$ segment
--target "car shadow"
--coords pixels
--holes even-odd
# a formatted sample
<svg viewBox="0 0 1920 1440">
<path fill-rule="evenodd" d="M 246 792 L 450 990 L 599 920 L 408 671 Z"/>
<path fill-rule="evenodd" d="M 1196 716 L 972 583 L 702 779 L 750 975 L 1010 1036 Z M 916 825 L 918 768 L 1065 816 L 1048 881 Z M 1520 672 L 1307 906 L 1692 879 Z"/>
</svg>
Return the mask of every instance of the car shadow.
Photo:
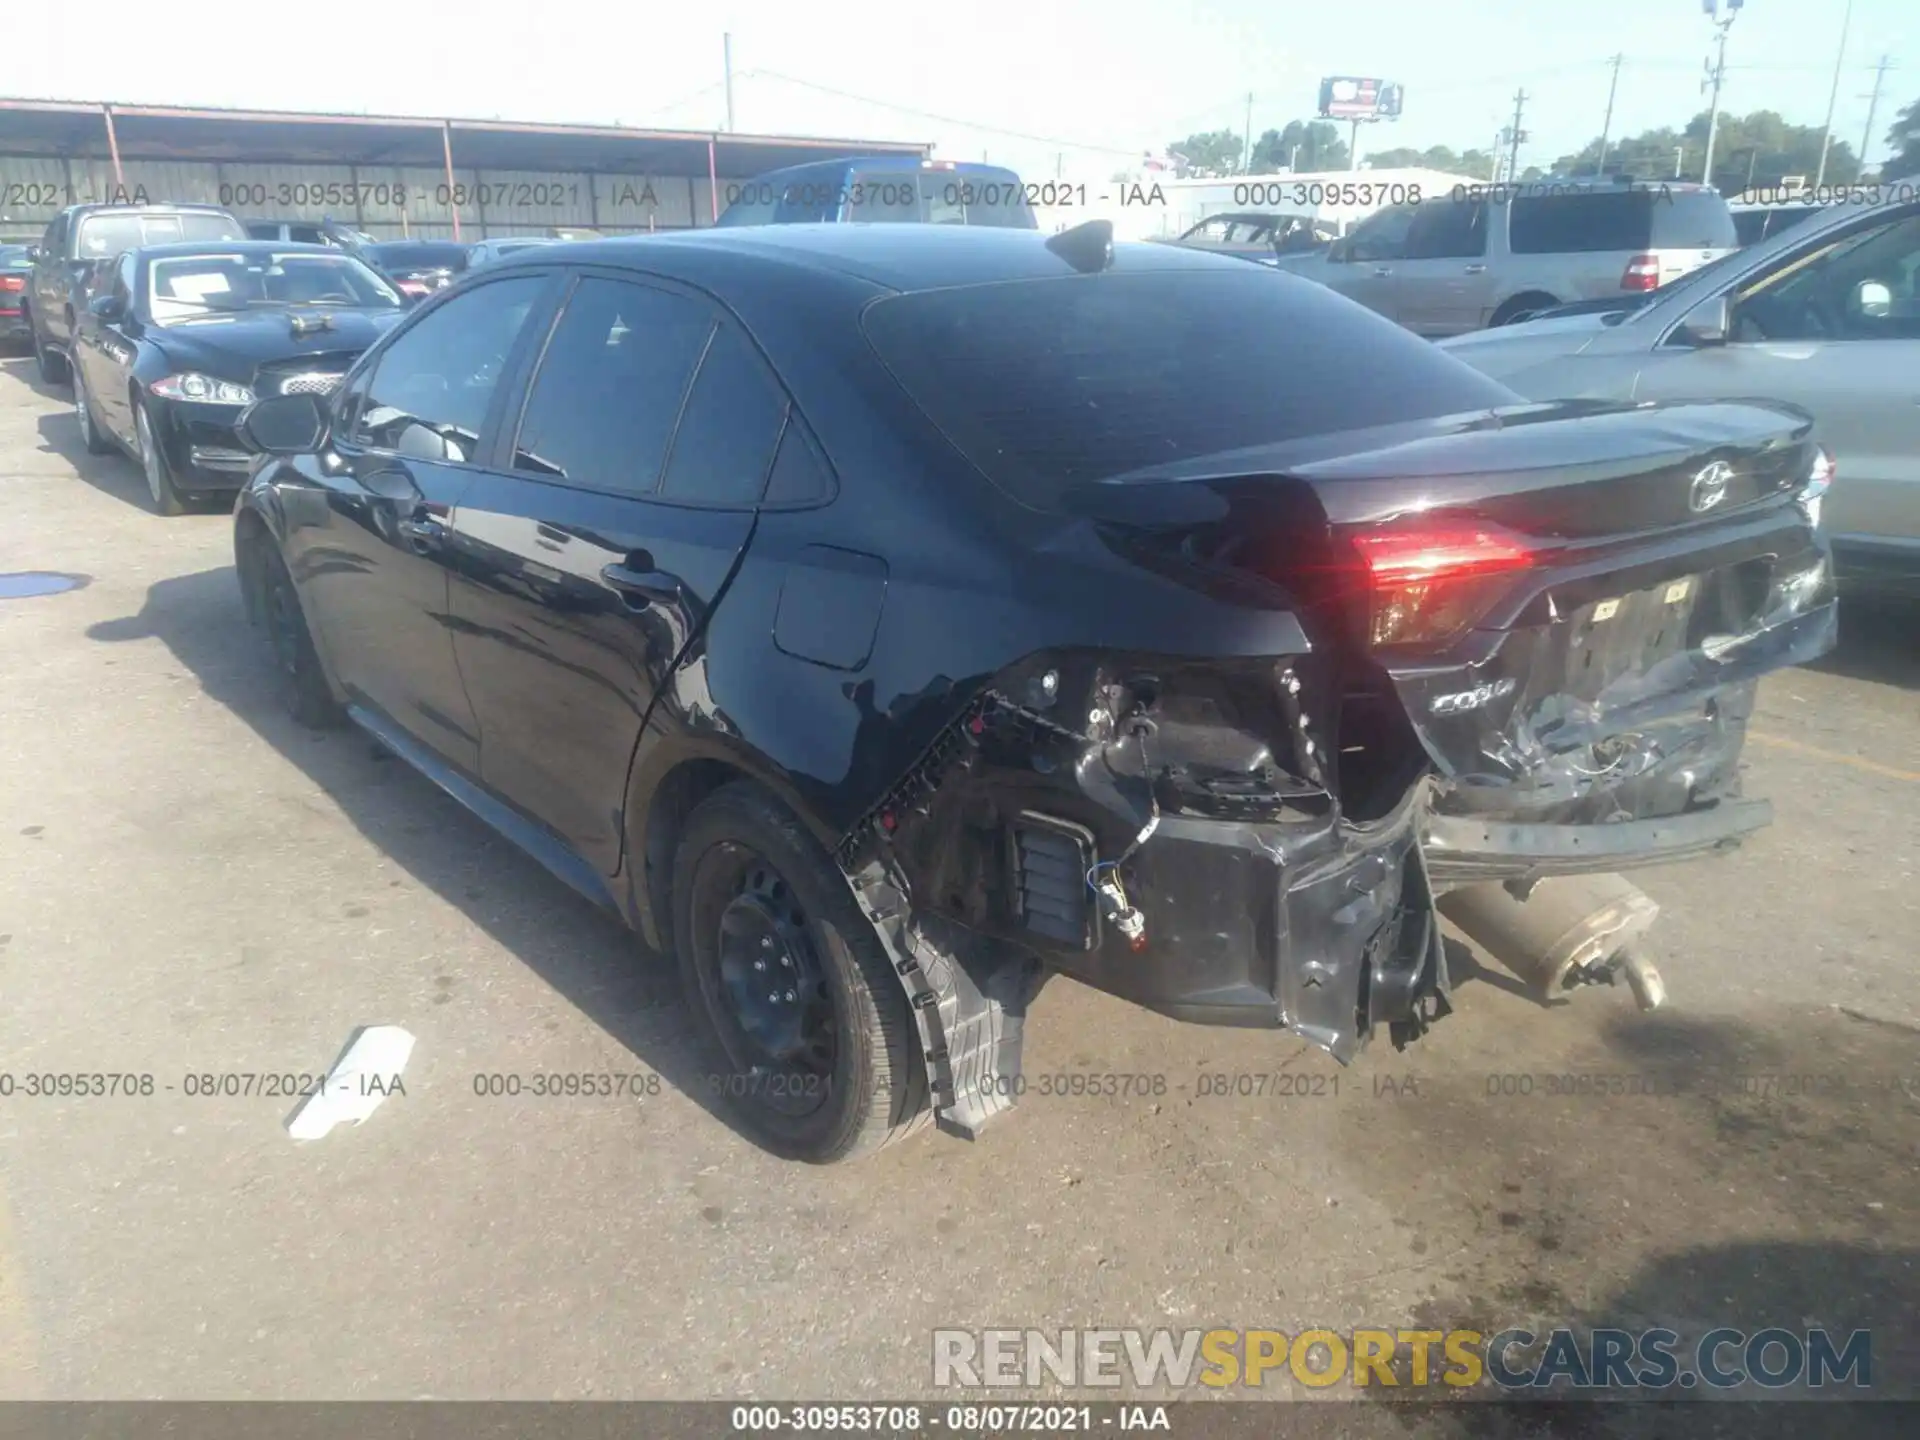
<svg viewBox="0 0 1920 1440">
<path fill-rule="evenodd" d="M 41 394 L 66 403 L 63 411 L 41 414 L 35 419 L 43 451 L 65 459 L 79 479 L 112 498 L 151 512 L 154 507 L 139 461 L 119 449 L 105 455 L 90 454 L 81 437 L 70 391 L 50 389 L 42 384 L 28 361 L 34 390 Z M 231 508 L 232 496 L 219 493 L 203 503 L 187 505 L 187 514 L 224 512 Z"/>
<path fill-rule="evenodd" d="M 1848 595 L 1841 600 L 1838 644 L 1830 653 L 1813 662 L 1807 668 L 1847 678 L 1920 690 L 1920 649 L 1913 638 L 1920 633 L 1920 601 L 1889 597 Z"/>
<path fill-rule="evenodd" d="M 322 789 L 367 841 L 539 975 L 649 1069 L 740 1134 L 712 1093 L 714 1066 L 699 1044 L 680 1001 L 675 969 L 610 912 L 589 903 L 354 726 L 317 733 L 287 717 L 264 645 L 246 623 L 235 570 L 227 566 L 161 580 L 150 587 L 139 613 L 91 625 L 87 637 L 107 644 L 157 638 L 196 677 L 208 697 L 224 705 Z"/>
</svg>

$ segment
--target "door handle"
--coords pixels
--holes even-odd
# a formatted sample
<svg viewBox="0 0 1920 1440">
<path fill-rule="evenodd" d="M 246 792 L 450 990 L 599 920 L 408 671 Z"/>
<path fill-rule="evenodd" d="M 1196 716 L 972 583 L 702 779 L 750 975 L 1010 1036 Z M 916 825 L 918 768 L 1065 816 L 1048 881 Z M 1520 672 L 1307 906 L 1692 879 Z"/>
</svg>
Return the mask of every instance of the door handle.
<svg viewBox="0 0 1920 1440">
<path fill-rule="evenodd" d="M 1389 277 L 1393 273 L 1390 267 L 1384 266 L 1376 266 L 1372 273 L 1374 277 L 1379 278 Z"/>
<path fill-rule="evenodd" d="M 1479 275 L 1486 273 L 1486 265 L 1475 263 L 1465 267 L 1465 273 L 1469 275 Z"/>
<path fill-rule="evenodd" d="M 397 522 L 397 529 L 415 551 L 424 554 L 439 547 L 444 541 L 446 534 L 445 526 L 436 519 L 421 517 L 408 517 Z"/>
<path fill-rule="evenodd" d="M 644 568 L 622 562 L 607 565 L 601 572 L 602 580 L 619 593 L 631 608 L 642 609 L 655 602 L 674 603 L 682 599 L 683 585 L 679 577 L 648 567 Z M 650 557 L 634 556 L 634 560 L 644 560 Z"/>
</svg>

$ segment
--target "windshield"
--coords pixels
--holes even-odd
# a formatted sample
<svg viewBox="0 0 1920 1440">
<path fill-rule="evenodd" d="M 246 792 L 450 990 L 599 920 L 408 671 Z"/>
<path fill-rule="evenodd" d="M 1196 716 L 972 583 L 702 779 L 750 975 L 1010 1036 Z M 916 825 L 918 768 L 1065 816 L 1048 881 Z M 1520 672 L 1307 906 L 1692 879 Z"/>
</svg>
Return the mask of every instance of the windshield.
<svg viewBox="0 0 1920 1440">
<path fill-rule="evenodd" d="M 156 323 L 215 313 L 300 305 L 393 309 L 401 307 L 401 297 L 371 269 L 348 255 L 308 252 L 270 255 L 213 254 L 151 260 L 148 275 L 149 310 Z"/>
<path fill-rule="evenodd" d="M 24 245 L 0 245 L 0 267 L 16 267 L 28 264 L 28 247 Z"/>
<path fill-rule="evenodd" d="M 237 221 L 219 212 L 173 212 L 169 213 L 109 212 L 90 215 L 81 220 L 75 252 L 79 258 L 97 260 L 113 259 L 128 249 L 189 241 L 231 241 L 251 238 Z"/>
<path fill-rule="evenodd" d="M 1513 403 L 1512 393 L 1409 332 L 1391 327 L 1324 287 L 1264 267 L 1234 266 L 1231 272 L 1161 271 L 954 287 L 882 299 L 865 312 L 868 339 L 911 396 L 986 476 L 1027 504 L 1048 509 L 1065 487 L 1149 467 L 1322 433 L 1486 409 Z"/>
</svg>

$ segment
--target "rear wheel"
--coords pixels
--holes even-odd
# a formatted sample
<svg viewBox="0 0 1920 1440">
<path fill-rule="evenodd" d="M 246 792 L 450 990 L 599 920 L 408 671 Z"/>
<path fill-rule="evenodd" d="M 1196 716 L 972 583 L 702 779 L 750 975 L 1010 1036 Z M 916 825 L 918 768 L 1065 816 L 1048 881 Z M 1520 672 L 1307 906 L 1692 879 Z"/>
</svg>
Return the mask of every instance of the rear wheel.
<svg viewBox="0 0 1920 1440">
<path fill-rule="evenodd" d="M 317 730 L 339 725 L 345 718 L 328 685 L 299 598 L 283 558 L 268 539 L 256 540 L 250 552 L 251 564 L 257 566 L 259 616 L 273 655 L 285 707 L 294 720 Z"/>
<path fill-rule="evenodd" d="M 1554 297 L 1544 293 L 1527 293 L 1512 297 L 1501 305 L 1490 319 L 1490 327 L 1519 323 L 1537 312 L 1556 306 L 1560 302 Z"/>
<path fill-rule="evenodd" d="M 184 513 L 186 506 L 185 498 L 175 485 L 167 461 L 156 440 L 146 404 L 142 399 L 134 401 L 139 457 L 156 512 L 164 516 L 177 516 Z"/>
<path fill-rule="evenodd" d="M 690 816 L 675 858 L 673 888 L 674 935 L 684 995 L 697 1027 L 724 1066 L 709 1078 L 708 1091 L 725 1100 L 744 1132 L 781 1157 L 823 1164 L 853 1158 L 918 1129 L 927 1116 L 924 1069 L 905 995 L 882 946 L 834 862 L 786 809 L 751 782 L 737 782 L 710 795 Z"/>
<path fill-rule="evenodd" d="M 84 445 L 89 453 L 98 455 L 110 453 L 114 447 L 110 439 L 98 428 L 83 371 L 76 369 L 73 376 L 73 384 L 76 418 Z"/>
</svg>

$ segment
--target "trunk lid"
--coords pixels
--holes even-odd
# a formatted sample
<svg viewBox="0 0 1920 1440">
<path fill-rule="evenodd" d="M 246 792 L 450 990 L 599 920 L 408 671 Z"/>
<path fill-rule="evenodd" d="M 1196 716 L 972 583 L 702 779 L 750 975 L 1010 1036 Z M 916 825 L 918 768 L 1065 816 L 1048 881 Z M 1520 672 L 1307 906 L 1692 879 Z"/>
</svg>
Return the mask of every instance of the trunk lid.
<svg viewBox="0 0 1920 1440">
<path fill-rule="evenodd" d="M 1156 529 L 1186 557 L 1255 570 L 1288 589 L 1316 619 L 1318 640 L 1339 656 L 1338 748 L 1343 793 L 1363 794 L 1368 772 L 1405 773 L 1405 751 L 1418 748 L 1434 776 L 1434 812 L 1529 824 L 1577 825 L 1673 817 L 1711 807 L 1737 794 L 1737 764 L 1756 678 L 1829 649 L 1834 631 L 1829 559 L 1802 497 L 1816 454 L 1809 417 L 1788 407 L 1755 402 L 1636 407 L 1582 402 L 1530 407 L 1388 430 L 1325 437 L 1278 452 L 1240 452 L 1085 488 L 1077 507 L 1110 523 Z"/>
</svg>

